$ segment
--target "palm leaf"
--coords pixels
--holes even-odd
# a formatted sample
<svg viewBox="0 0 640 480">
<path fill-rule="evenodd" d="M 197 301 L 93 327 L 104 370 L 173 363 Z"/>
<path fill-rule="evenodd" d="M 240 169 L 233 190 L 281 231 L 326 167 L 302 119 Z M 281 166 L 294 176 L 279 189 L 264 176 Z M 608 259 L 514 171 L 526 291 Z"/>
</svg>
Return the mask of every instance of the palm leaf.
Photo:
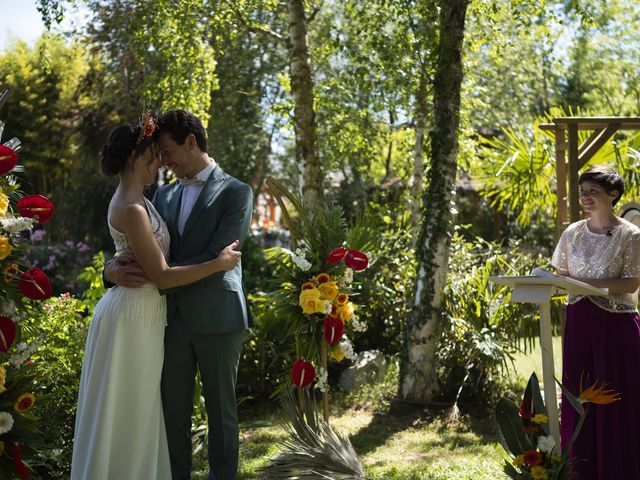
<svg viewBox="0 0 640 480">
<path fill-rule="evenodd" d="M 282 403 L 287 419 L 284 428 L 289 436 L 282 444 L 282 451 L 274 458 L 260 472 L 264 478 L 283 480 L 287 479 L 312 480 L 324 479 L 345 480 L 361 480 L 365 479 L 362 465 L 348 438 L 335 430 L 318 413 L 316 404 L 306 390 L 304 410 L 295 401 L 293 392 L 290 387 L 283 396 Z"/>
</svg>

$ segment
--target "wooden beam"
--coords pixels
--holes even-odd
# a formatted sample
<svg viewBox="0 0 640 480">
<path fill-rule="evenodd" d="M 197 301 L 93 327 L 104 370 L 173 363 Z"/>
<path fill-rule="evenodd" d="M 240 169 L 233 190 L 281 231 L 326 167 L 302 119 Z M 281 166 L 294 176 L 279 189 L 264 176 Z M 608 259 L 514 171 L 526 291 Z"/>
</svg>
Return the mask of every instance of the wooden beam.
<svg viewBox="0 0 640 480">
<path fill-rule="evenodd" d="M 611 124 L 604 129 L 596 130 L 580 147 L 578 153 L 578 168 L 582 168 L 593 156 L 618 130 L 620 124 Z"/>
<path fill-rule="evenodd" d="M 569 189 L 568 193 L 569 199 L 569 219 L 571 223 L 578 221 L 580 218 L 579 193 L 578 176 L 579 178 L 578 153 L 578 125 L 574 123 L 568 125 L 568 140 L 569 144 L 568 155 L 568 171 Z"/>
<path fill-rule="evenodd" d="M 566 166 L 566 148 L 560 148 L 567 143 L 565 139 L 566 135 L 565 130 L 559 129 L 555 129 L 555 136 L 556 184 L 557 209 L 556 226 L 556 244 L 564 230 L 568 220 L 567 209 L 567 189 Z"/>
</svg>

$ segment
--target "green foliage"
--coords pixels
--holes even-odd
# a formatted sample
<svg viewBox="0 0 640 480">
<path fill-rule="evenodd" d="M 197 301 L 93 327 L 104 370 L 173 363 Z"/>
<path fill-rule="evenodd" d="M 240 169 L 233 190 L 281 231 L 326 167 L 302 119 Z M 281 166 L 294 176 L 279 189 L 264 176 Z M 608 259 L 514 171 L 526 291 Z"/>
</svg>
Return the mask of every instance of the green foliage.
<svg viewBox="0 0 640 480">
<path fill-rule="evenodd" d="M 47 419 L 42 426 L 44 437 L 53 448 L 42 456 L 47 460 L 48 478 L 65 478 L 65 474 L 70 470 L 74 426 L 78 392 L 84 352 L 84 344 L 90 319 L 84 303 L 78 299 L 67 294 L 56 296 L 44 303 L 42 313 L 26 321 L 38 332 L 34 340 L 42 346 L 33 356 L 33 369 L 38 381 L 36 396 L 46 396 L 50 401 L 36 404 L 36 411 L 39 416 Z"/>
<path fill-rule="evenodd" d="M 532 466 L 523 460 L 523 454 L 529 454 L 533 452 L 541 457 L 536 468 L 543 468 L 550 480 L 570 479 L 570 463 L 569 458 L 570 446 L 560 455 L 559 449 L 553 443 L 541 448 L 540 439 L 544 437 L 543 443 L 548 443 L 550 439 L 547 412 L 541 393 L 537 377 L 534 372 L 530 378 L 525 391 L 522 403 L 519 407 L 513 402 L 505 398 L 501 398 L 496 405 L 495 413 L 498 429 L 500 442 L 510 458 L 505 460 L 504 471 L 509 477 L 515 480 L 524 480 L 535 478 L 532 474 Z M 580 422 L 576 432 L 580 430 L 582 422 Z M 577 400 L 571 395 L 571 401 Z M 585 417 L 582 413 L 581 420 Z"/>
<path fill-rule="evenodd" d="M 495 285 L 489 281 L 489 276 L 529 274 L 533 267 L 547 265 L 547 260 L 539 255 L 533 255 L 520 249 L 516 243 L 504 248 L 497 244 L 478 239 L 472 242 L 465 241 L 458 227 L 451 240 L 449 268 L 446 287 L 443 293 L 443 314 L 447 321 L 437 349 L 439 375 L 445 397 L 458 399 L 464 388 L 467 396 L 479 401 L 491 401 L 501 383 L 502 375 L 507 372 L 512 355 L 521 348 L 521 341 L 537 334 L 537 322 L 531 305 L 510 303 L 510 293 L 507 287 Z"/>
</svg>

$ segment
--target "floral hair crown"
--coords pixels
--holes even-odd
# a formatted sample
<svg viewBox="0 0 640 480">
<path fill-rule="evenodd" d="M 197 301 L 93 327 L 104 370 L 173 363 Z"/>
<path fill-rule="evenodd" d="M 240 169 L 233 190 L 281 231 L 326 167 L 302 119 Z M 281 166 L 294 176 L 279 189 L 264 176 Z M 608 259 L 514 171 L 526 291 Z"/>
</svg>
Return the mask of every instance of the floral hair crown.
<svg viewBox="0 0 640 480">
<path fill-rule="evenodd" d="M 140 143 L 141 141 L 150 137 L 153 135 L 157 128 L 157 120 L 153 112 L 148 109 L 144 109 L 140 117 L 139 124 L 141 130 L 139 136 L 136 143 Z"/>
</svg>

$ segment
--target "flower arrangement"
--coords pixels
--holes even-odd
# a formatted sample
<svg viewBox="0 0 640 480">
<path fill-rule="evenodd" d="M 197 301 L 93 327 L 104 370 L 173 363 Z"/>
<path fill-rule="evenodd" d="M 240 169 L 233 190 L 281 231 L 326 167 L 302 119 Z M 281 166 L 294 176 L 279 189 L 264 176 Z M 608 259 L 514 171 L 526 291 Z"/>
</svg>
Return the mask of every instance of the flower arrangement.
<svg viewBox="0 0 640 480">
<path fill-rule="evenodd" d="M 31 268 L 23 259 L 29 240 L 24 234 L 36 224 L 43 223 L 50 219 L 56 209 L 49 199 L 40 195 L 22 195 L 14 173 L 19 169 L 18 162 L 19 140 L 14 138 L 0 146 L 0 478 L 13 478 L 17 475 L 24 479 L 29 479 L 29 467 L 23 459 L 33 454 L 42 444 L 37 425 L 38 419 L 31 415 L 31 407 L 39 401 L 34 395 L 35 385 L 30 357 L 36 347 L 22 342 L 20 323 L 29 308 L 34 308 L 31 301 L 48 299 L 51 295 L 51 282 L 40 268 Z M 8 90 L 0 87 L 0 109 L 6 100 Z M 0 139 L 5 124 L 0 121 Z"/>
<path fill-rule="evenodd" d="M 585 420 L 587 411 L 583 404 L 590 403 L 605 405 L 620 400 L 615 392 L 606 389 L 606 384 L 595 383 L 584 390 L 581 380 L 579 397 L 575 396 L 560 384 L 565 399 L 569 402 L 579 415 L 579 421 L 569 443 L 562 452 L 549 432 L 547 412 L 540 391 L 537 376 L 533 373 L 528 382 L 522 402 L 519 406 L 507 399 L 501 397 L 496 407 L 496 416 L 501 443 L 511 459 L 505 462 L 504 471 L 511 479 L 554 480 L 565 480 L 571 477 L 571 460 L 569 454 Z"/>
<path fill-rule="evenodd" d="M 295 355 L 287 380 L 282 385 L 281 390 L 285 412 L 289 414 L 290 439 L 283 444 L 283 452 L 263 470 L 271 478 L 315 478 L 318 471 L 330 478 L 350 472 L 350 476 L 344 478 L 363 478 L 362 466 L 348 439 L 334 430 L 328 423 L 328 362 L 356 358 L 351 339 L 354 334 L 366 330 L 366 325 L 358 319 L 357 290 L 354 286 L 354 274 L 366 269 L 371 259 L 362 251 L 367 247 L 370 236 L 363 229 L 355 228 L 347 229 L 342 208 L 328 203 L 309 205 L 285 188 L 273 178 L 268 178 L 267 184 L 271 193 L 279 204 L 291 235 L 292 249 L 272 248 L 267 251 L 267 256 L 273 266 L 276 287 L 271 297 L 276 313 L 295 342 Z M 314 398 L 311 389 L 322 391 L 322 416 L 316 415 Z M 282 198 L 287 198 L 295 216 L 290 216 Z M 290 404 L 297 395 L 297 403 L 295 407 Z"/>
<path fill-rule="evenodd" d="M 273 296 L 275 307 L 286 321 L 296 341 L 296 357 L 291 370 L 291 383 L 299 390 L 312 386 L 323 393 L 324 418 L 328 417 L 328 398 L 327 365 L 329 361 L 341 362 L 345 359 L 357 359 L 350 339 L 355 334 L 366 330 L 366 325 L 357 318 L 357 305 L 352 301 L 357 295 L 353 288 L 354 273 L 364 271 L 369 264 L 369 257 L 360 250 L 368 245 L 364 235 L 350 235 L 343 218 L 343 212 L 340 207 L 329 204 L 309 206 L 272 178 L 268 178 L 267 184 L 281 206 L 291 234 L 293 251 L 281 248 L 273 248 L 268 251 L 269 259 L 275 264 L 277 289 Z M 295 221 L 290 217 L 281 197 L 286 198 L 294 209 L 296 216 Z"/>
</svg>

